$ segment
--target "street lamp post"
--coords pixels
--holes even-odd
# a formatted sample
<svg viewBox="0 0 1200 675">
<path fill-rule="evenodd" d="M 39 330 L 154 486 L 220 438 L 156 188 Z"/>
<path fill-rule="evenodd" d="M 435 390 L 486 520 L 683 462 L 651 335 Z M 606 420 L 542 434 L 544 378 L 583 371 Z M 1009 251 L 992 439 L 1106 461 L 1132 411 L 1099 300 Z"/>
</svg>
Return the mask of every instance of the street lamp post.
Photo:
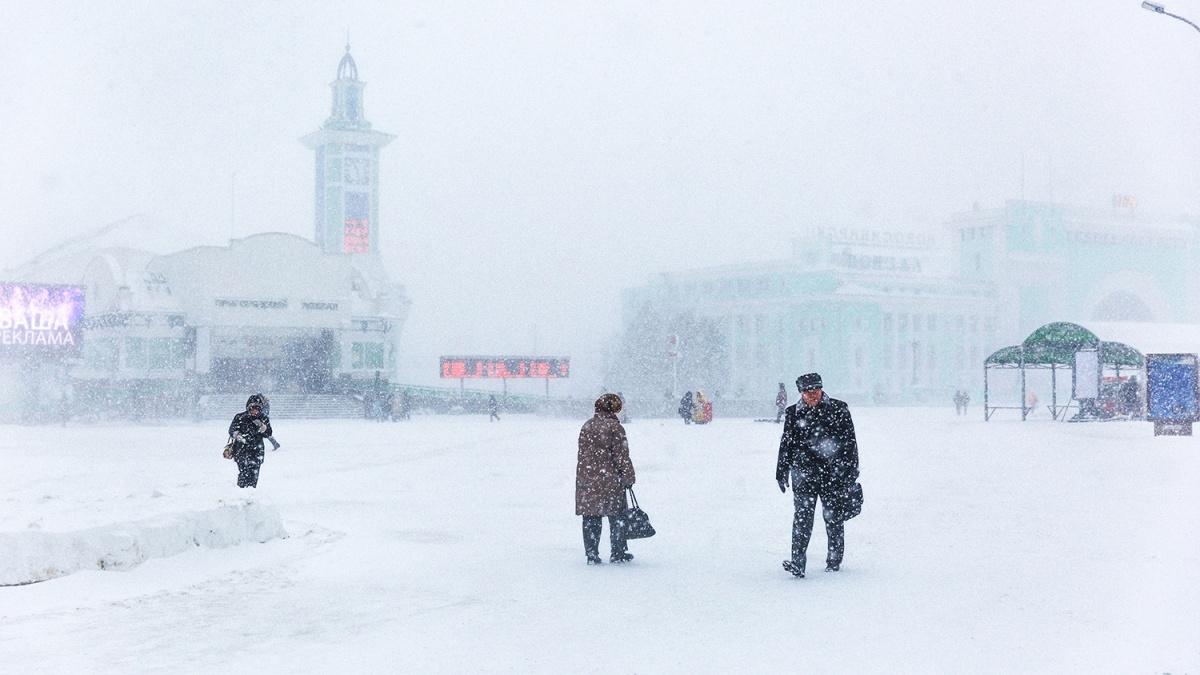
<svg viewBox="0 0 1200 675">
<path fill-rule="evenodd" d="M 1198 31 L 1200 31 L 1200 26 L 1185 18 L 1165 11 L 1164 6 L 1145 1 L 1140 4 L 1145 9 L 1160 14 L 1174 18 L 1184 22 L 1196 29 Z"/>
</svg>

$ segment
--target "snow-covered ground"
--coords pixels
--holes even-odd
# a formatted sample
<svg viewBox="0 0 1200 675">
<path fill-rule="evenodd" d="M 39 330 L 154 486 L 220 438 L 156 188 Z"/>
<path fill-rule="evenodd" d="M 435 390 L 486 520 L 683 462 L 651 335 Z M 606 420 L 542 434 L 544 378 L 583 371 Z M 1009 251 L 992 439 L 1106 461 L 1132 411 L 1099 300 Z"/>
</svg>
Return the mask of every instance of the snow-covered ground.
<svg viewBox="0 0 1200 675">
<path fill-rule="evenodd" d="M 639 496 L 660 534 L 630 546 L 637 559 L 629 565 L 585 566 L 578 518 L 573 513 L 575 441 L 581 421 L 511 416 L 490 425 L 484 416 L 419 417 L 404 423 L 277 421 L 282 450 L 268 454 L 258 491 L 237 491 L 233 463 L 220 457 L 225 425 L 1 427 L 0 574 L 18 576 L 31 557 L 73 555 L 62 546 L 30 551 L 29 536 L 52 536 L 84 546 L 115 540 L 123 564 L 90 567 L 40 583 L 0 588 L 0 670 L 7 672 L 1035 672 L 1200 673 L 1200 439 L 1152 437 L 1148 423 L 1072 424 L 955 418 L 951 409 L 856 409 L 866 503 L 862 515 L 847 525 L 847 559 L 840 573 L 821 572 L 825 541 L 819 518 L 809 552 L 811 576 L 794 580 L 779 567 L 788 552 L 792 503 L 774 484 L 779 425 L 723 418 L 704 428 L 676 421 L 636 420 L 628 425 Z M 146 528 L 186 545 L 129 547 L 130 529 Z"/>
</svg>

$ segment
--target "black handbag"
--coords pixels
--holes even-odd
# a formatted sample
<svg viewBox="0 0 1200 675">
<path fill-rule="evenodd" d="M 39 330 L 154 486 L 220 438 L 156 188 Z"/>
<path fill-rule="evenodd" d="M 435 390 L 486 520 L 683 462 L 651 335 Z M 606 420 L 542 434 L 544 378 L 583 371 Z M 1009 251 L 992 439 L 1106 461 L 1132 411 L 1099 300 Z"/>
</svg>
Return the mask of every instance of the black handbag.
<svg viewBox="0 0 1200 675">
<path fill-rule="evenodd" d="M 632 488 L 626 488 L 630 497 L 630 505 L 626 510 L 622 518 L 622 528 L 626 539 L 638 539 L 651 537 L 656 534 L 655 528 L 651 525 L 648 515 L 639 506 Z"/>
<path fill-rule="evenodd" d="M 621 527 L 625 540 L 653 537 L 656 533 L 654 527 L 650 524 L 648 515 L 639 506 L 631 485 L 624 489 L 629 493 L 630 503 L 621 517 Z M 610 461 L 619 480 L 623 481 L 622 475 L 610 448 Z"/>
<path fill-rule="evenodd" d="M 860 514 L 863 506 L 863 491 L 861 483 L 855 482 L 846 486 L 840 496 L 838 508 L 840 512 L 842 521 L 850 520 Z"/>
</svg>

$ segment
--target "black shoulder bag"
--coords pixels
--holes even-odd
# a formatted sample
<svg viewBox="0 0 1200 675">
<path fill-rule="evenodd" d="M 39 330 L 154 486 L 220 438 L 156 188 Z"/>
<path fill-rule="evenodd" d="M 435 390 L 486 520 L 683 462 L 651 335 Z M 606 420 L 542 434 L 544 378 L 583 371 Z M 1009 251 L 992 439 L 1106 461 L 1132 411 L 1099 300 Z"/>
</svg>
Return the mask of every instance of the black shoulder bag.
<svg viewBox="0 0 1200 675">
<path fill-rule="evenodd" d="M 840 510 L 843 521 L 851 519 L 860 514 L 863 506 L 863 490 L 860 482 L 854 482 L 845 486 Z"/>
<path fill-rule="evenodd" d="M 631 485 L 624 489 L 629 493 L 630 503 L 621 518 L 623 531 L 625 539 L 637 539 L 653 537 L 657 531 L 651 524 L 647 513 L 640 508 Z M 610 460 L 620 481 L 621 473 L 610 448 Z"/>
<path fill-rule="evenodd" d="M 655 535 L 656 531 L 650 522 L 647 514 L 639 506 L 631 486 L 626 488 L 630 496 L 630 505 L 623 516 L 623 529 L 626 539 L 634 539 L 647 538 Z"/>
</svg>

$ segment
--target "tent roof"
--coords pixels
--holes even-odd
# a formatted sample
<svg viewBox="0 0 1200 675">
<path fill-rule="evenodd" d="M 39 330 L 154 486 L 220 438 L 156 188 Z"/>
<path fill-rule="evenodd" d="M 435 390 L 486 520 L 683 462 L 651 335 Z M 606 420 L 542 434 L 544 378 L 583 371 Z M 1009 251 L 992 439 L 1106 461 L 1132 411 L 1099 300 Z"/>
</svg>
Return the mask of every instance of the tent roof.
<svg viewBox="0 0 1200 675">
<path fill-rule="evenodd" d="M 1022 349 L 1020 345 L 1005 347 L 995 352 L 986 359 L 985 365 L 1014 366 L 1020 366 Z"/>
<path fill-rule="evenodd" d="M 1078 324 L 1067 322 L 1056 322 L 1042 326 L 1029 335 L 1021 345 L 1025 352 L 1025 362 L 1040 364 L 1073 364 L 1074 354 L 1082 349 L 1098 349 L 1101 341 L 1095 334 Z"/>
<path fill-rule="evenodd" d="M 1080 325 L 1068 322 L 1056 322 L 1042 326 L 1029 335 L 1021 345 L 1006 347 L 995 352 L 985 360 L 985 366 L 1019 366 L 1023 364 L 1028 367 L 1059 365 L 1073 366 L 1075 352 L 1086 349 L 1099 349 L 1105 365 L 1120 366 L 1142 366 L 1144 358 L 1140 352 L 1122 343 L 1101 341 L 1094 333 Z"/>
</svg>

